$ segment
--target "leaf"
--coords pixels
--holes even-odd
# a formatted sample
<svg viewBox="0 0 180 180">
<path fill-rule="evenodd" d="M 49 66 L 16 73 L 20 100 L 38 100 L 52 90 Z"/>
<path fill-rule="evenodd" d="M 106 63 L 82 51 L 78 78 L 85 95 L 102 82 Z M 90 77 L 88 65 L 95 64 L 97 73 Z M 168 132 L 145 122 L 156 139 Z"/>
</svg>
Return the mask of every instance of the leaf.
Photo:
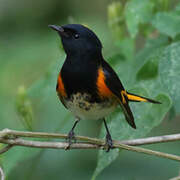
<svg viewBox="0 0 180 180">
<path fill-rule="evenodd" d="M 160 75 L 160 79 L 162 84 L 164 88 L 165 89 L 167 90 L 173 101 L 173 103 L 175 107 L 176 112 L 180 113 L 180 73 L 180 42 L 178 42 L 170 45 L 166 48 L 164 50 L 163 55 L 161 59 L 159 67 Z"/>
<path fill-rule="evenodd" d="M 57 63 L 54 64 L 50 67 L 48 72 L 40 79 L 35 82 L 25 93 L 23 89 L 21 89 L 20 94 L 20 98 L 18 95 L 18 100 L 16 103 L 19 112 L 25 116 L 25 118 L 30 118 L 31 112 L 31 106 L 29 106 L 29 100 L 33 103 L 35 102 L 33 101 L 38 101 L 38 105 L 43 102 L 48 101 L 48 106 L 50 103 L 50 99 L 52 99 L 52 94 L 56 95 L 56 89 L 55 91 L 57 78 L 60 66 L 60 63 L 63 63 L 64 55 L 62 55 L 59 59 Z M 13 148 L 4 154 L 3 155 L 0 160 L 3 165 L 3 166 L 6 176 L 8 176 L 8 174 L 12 172 L 12 169 L 16 167 L 19 163 L 23 162 L 36 155 L 39 152 L 43 150 L 39 149 L 35 149 L 22 147 L 13 147 Z M 63 127 L 64 119 L 67 123 L 68 122 L 66 118 L 65 120 L 66 115 L 67 114 L 63 112 L 63 109 L 59 108 L 61 109 L 57 112 L 60 112 L 61 117 L 62 121 L 57 118 L 58 123 L 54 122 L 53 120 L 54 128 L 52 129 L 60 129 L 60 127 Z M 46 123 L 42 117 L 35 122 L 38 123 L 42 122 L 41 125 L 41 131 L 46 124 Z M 48 130 L 50 130 L 51 126 L 47 125 Z M 34 123 L 36 129 L 37 124 Z M 43 106 L 42 104 L 39 106 Z M 45 111 L 44 114 L 46 113 Z M 49 125 L 49 120 L 48 123 Z"/>
<path fill-rule="evenodd" d="M 169 110 L 171 106 L 171 101 L 167 94 L 166 95 L 167 91 L 161 86 L 160 81 L 158 74 L 158 67 L 161 56 L 165 46 L 168 41 L 166 37 L 161 37 L 155 40 L 151 40 L 147 41 L 145 48 L 139 54 L 136 58 L 137 59 L 136 63 L 136 69 L 133 65 L 134 74 L 136 74 L 135 79 L 136 79 L 135 84 L 135 88 L 130 91 L 140 95 L 145 96 L 152 98 L 151 96 L 157 96 L 157 100 L 163 103 L 161 105 L 147 104 L 143 103 L 137 104 L 138 103 L 131 104 L 134 115 L 138 129 L 134 130 L 125 122 L 124 115 L 117 110 L 111 117 L 113 121 L 108 124 L 109 128 L 113 130 L 111 133 L 113 138 L 118 140 L 125 139 L 129 139 L 143 137 L 150 132 L 153 127 L 159 125 L 165 115 Z M 120 150 L 114 150 L 108 154 L 103 151 L 100 151 L 98 157 L 98 164 L 93 176 L 94 180 L 98 174 L 106 167 L 114 161 L 118 156 Z M 105 130 L 102 126 L 101 138 L 105 136 Z M 123 73 L 125 68 L 122 68 Z M 145 118 L 147 120 L 144 122 Z M 118 123 L 121 121 L 121 124 Z M 127 72 L 127 68 L 125 71 Z M 127 61 L 126 64 L 127 67 Z"/>
<path fill-rule="evenodd" d="M 177 4 L 175 10 L 176 8 L 176 12 L 180 13 L 180 3 Z"/>
<path fill-rule="evenodd" d="M 147 63 L 145 64 L 144 65 L 139 71 L 136 76 L 137 80 L 144 80 L 153 78 L 157 77 L 158 73 L 159 56 L 159 55 L 158 53 L 155 57 L 155 55 L 151 56 L 145 60 L 147 60 Z"/>
<path fill-rule="evenodd" d="M 146 62 L 137 72 L 135 78 L 135 87 L 138 88 L 140 87 L 145 88 L 148 93 L 149 95 L 150 93 L 150 99 L 152 95 L 155 96 L 159 94 L 160 92 L 169 95 L 169 94 L 166 88 L 162 85 L 161 80 L 159 74 L 159 63 L 161 59 L 163 53 L 164 47 L 163 47 L 153 52 L 152 50 L 152 54 L 148 56 L 145 62 Z"/>
<path fill-rule="evenodd" d="M 122 60 L 122 62 L 126 61 L 124 56 L 120 53 L 115 53 L 117 54 L 114 54 L 111 56 L 107 58 L 109 62 L 112 66 L 118 66 L 119 64 L 119 62 L 120 64 Z"/>
<path fill-rule="evenodd" d="M 37 153 L 41 151 L 41 149 L 37 149 L 21 147 L 13 147 L 13 148 L 4 154 L 3 155 L 0 159 L 1 159 L 1 163 L 3 164 L 3 168 L 6 175 L 8 177 L 9 174 L 18 164 L 19 163 L 23 162 L 24 160 L 28 160 L 28 159 L 33 157 L 33 156 L 37 155 Z"/>
<path fill-rule="evenodd" d="M 132 70 L 135 74 L 143 68 L 143 66 L 146 66 L 146 62 L 147 64 L 149 60 L 150 61 L 154 59 L 159 59 L 161 55 L 161 53 L 164 48 L 168 43 L 168 38 L 163 36 L 161 36 L 156 39 L 148 39 L 146 43 L 144 48 L 139 52 L 138 53 L 135 58 L 133 65 L 132 64 L 133 68 Z"/>
<path fill-rule="evenodd" d="M 117 39 L 120 40 L 124 38 L 126 31 L 124 22 L 123 11 L 123 6 L 121 2 L 115 2 L 111 3 L 108 7 L 108 24 L 112 32 L 113 37 L 117 40 Z"/>
<path fill-rule="evenodd" d="M 124 85 L 127 86 L 129 84 L 128 81 L 130 77 L 130 73 L 127 72 L 130 72 L 131 62 L 126 59 L 123 55 L 119 54 L 116 54 L 108 58 L 108 60 L 110 64 L 115 70 L 118 75 L 121 79 Z"/>
<path fill-rule="evenodd" d="M 64 52 L 63 55 L 61 55 L 57 62 L 53 63 L 50 67 L 48 71 L 42 78 L 38 80 L 28 89 L 28 93 L 29 97 L 36 98 L 40 96 L 40 95 L 44 97 L 43 100 L 47 100 L 56 89 L 57 77 L 60 70 L 59 68 L 63 66 L 62 65 L 64 61 L 65 57 L 64 56 Z"/>
<path fill-rule="evenodd" d="M 17 87 L 21 83 L 29 84 L 30 81 L 36 77 L 41 76 L 46 62 L 52 61 L 56 58 L 58 50 L 56 50 L 56 42 L 54 46 L 53 42 L 55 42 L 55 36 L 50 36 L 41 32 L 40 35 L 38 32 L 37 37 L 33 38 L 33 34 L 26 35 L 26 37 L 18 37 L 18 42 L 16 38 L 9 43 L 8 49 L 3 46 L 4 50 L 1 54 L 1 57 L 6 60 L 6 65 L 3 69 L 1 66 L 1 72 L 6 73 L 3 75 L 1 74 L 4 79 L 3 86 L 7 88 L 4 89 L 5 94 L 1 98 L 1 128 L 11 128 L 24 130 L 24 128 L 19 125 L 19 117 L 14 109 L 15 101 L 15 92 Z M 14 147 L 0 157 L 0 161 L 7 177 L 11 172 L 11 170 L 18 166 L 22 162 L 31 158 L 41 151 L 40 149 L 36 149 L 21 147 Z M 54 86 L 51 84 L 48 86 L 47 83 L 45 89 L 41 88 L 31 93 L 28 91 L 21 89 L 17 98 L 16 105 L 16 109 L 23 120 L 30 128 L 33 113 L 31 108 L 37 112 L 34 107 L 32 99 L 29 99 L 29 94 L 33 95 L 37 97 L 41 92 L 48 91 L 48 87 L 52 87 L 53 87 L 55 92 Z M 34 122 L 39 123 L 40 119 L 45 120 L 41 117 L 42 113 L 38 112 L 39 117 L 38 120 L 35 113 L 33 118 L 33 126 Z M 11 84 L 9 78 L 9 72 L 14 72 L 10 74 Z M 48 96 L 46 94 L 42 99 Z M 24 174 L 23 169 L 21 174 Z M 42 122 L 41 127 L 44 125 Z M 8 61 L 13 63 L 7 63 Z M 55 70 L 51 72 L 57 72 Z M 5 81 L 8 84 L 4 84 Z M 39 102 L 35 104 L 39 104 L 40 100 Z M 4 63 L 1 65 L 5 65 Z"/>
<path fill-rule="evenodd" d="M 153 2 L 152 2 L 148 0 L 132 0 L 128 2 L 127 2 L 125 10 L 125 16 L 128 30 L 132 38 L 133 38 L 137 35 L 138 31 L 138 27 L 140 25 L 138 24 L 145 23 L 149 22 L 153 14 L 153 9 L 154 5 Z"/>
<path fill-rule="evenodd" d="M 134 39 L 130 38 L 125 38 L 121 39 L 121 41 L 117 40 L 115 41 L 115 45 L 119 48 L 121 53 L 124 55 L 127 60 L 132 60 L 134 56 L 135 48 L 135 43 Z"/>
<path fill-rule="evenodd" d="M 176 11 L 177 12 L 160 12 L 156 14 L 152 21 L 152 25 L 162 33 L 173 38 L 180 33 L 180 12 Z"/>
<path fill-rule="evenodd" d="M 108 126 L 112 135 L 112 138 L 116 140 L 121 140 L 137 138 L 143 137 L 149 133 L 152 129 L 161 123 L 164 117 L 169 110 L 171 106 L 171 101 L 167 95 L 165 94 L 158 94 L 158 96 L 154 99 L 156 99 L 161 102 L 162 102 L 162 104 L 158 104 L 140 103 L 142 104 L 136 103 L 131 103 L 131 108 L 133 112 L 135 119 L 137 127 L 137 129 L 136 130 L 131 128 L 125 120 L 124 115 L 118 111 L 114 112 L 109 118 L 113 120 L 108 123 Z M 92 178 L 93 180 L 99 175 L 101 171 L 114 161 L 118 156 L 119 152 L 119 150 L 115 149 L 117 150 L 111 150 L 111 152 L 106 154 L 103 150 L 99 151 L 98 155 L 98 159 L 97 166 L 95 170 Z M 140 95 L 143 94 L 147 94 L 146 90 L 141 88 L 138 89 Z M 102 127 L 100 136 L 103 137 L 105 136 L 105 129 L 106 128 Z M 137 89 L 136 92 L 137 94 Z"/>
<path fill-rule="evenodd" d="M 18 114 L 22 124 L 24 125 L 24 128 L 30 131 L 32 131 L 32 126 L 33 114 L 31 101 L 29 99 L 27 95 L 27 92 L 24 86 L 20 86 L 17 93 L 16 100 L 16 107 L 15 105 L 17 113 Z"/>
</svg>

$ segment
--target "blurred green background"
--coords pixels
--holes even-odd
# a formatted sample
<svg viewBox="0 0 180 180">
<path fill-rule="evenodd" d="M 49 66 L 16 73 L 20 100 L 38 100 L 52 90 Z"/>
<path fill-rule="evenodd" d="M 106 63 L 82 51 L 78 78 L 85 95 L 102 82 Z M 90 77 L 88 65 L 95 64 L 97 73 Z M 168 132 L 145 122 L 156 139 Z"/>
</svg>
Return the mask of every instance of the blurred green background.
<svg viewBox="0 0 180 180">
<path fill-rule="evenodd" d="M 149 46 L 145 43 L 153 39 L 158 39 L 155 49 L 159 48 L 162 43 L 160 41 L 167 43 L 168 40 L 177 42 L 179 41 L 178 32 L 173 32 L 173 38 L 168 34 L 169 30 L 163 33 L 159 27 L 154 21 L 154 26 L 148 21 L 140 20 L 140 24 L 132 26 L 136 28 L 128 29 L 124 19 L 128 20 L 128 15 L 122 15 L 122 9 L 127 7 L 131 0 L 116 1 L 117 4 L 112 4 L 113 1 L 107 0 L 90 1 L 70 0 L 62 1 L 34 0 L 30 1 L 20 0 L 13 1 L 9 0 L 0 0 L 0 96 L 0 129 L 7 128 L 19 130 L 26 130 L 67 133 L 73 125 L 73 117 L 67 111 L 59 101 L 55 91 L 57 75 L 63 63 L 65 56 L 58 35 L 47 27 L 50 24 L 56 24 L 60 25 L 70 23 L 78 23 L 85 24 L 96 32 L 103 44 L 103 56 L 109 61 L 119 74 L 124 85 L 128 89 L 137 88 L 136 81 L 132 75 L 137 66 L 132 64 L 137 60 L 137 64 L 146 56 L 145 52 L 140 51 Z M 27 180 L 37 179 L 41 180 L 56 179 L 90 179 L 92 176 L 97 164 L 98 150 L 75 150 L 69 151 L 45 149 L 43 150 L 20 147 L 15 147 L 1 156 L 0 161 L 9 180 L 14 180 L 18 179 Z M 179 163 L 173 161 L 131 152 L 122 151 L 116 160 L 106 168 L 97 178 L 103 180 L 107 179 L 134 180 L 167 180 L 175 176 L 177 176 L 180 168 Z M 151 136 L 178 133 L 180 129 L 180 123 L 178 114 L 174 105 L 167 114 L 163 114 L 164 119 L 162 123 L 151 131 L 147 136 Z M 93 122 L 85 121 L 81 121 L 76 130 L 77 134 L 94 137 L 98 137 L 101 129 L 101 121 Z M 178 1 L 169 2 L 164 0 L 152 1 L 147 1 L 147 3 L 151 2 L 153 17 L 158 12 L 175 11 Z M 145 146 L 152 149 L 180 155 L 179 151 L 180 147 L 178 142 L 174 143 L 170 143 L 151 145 Z M 148 82 L 143 82 L 149 78 L 148 70 L 138 70 L 137 79 L 144 80 L 140 83 L 144 89 L 148 83 L 152 85 L 157 72 L 152 71 L 157 68 L 152 63 L 149 70 L 154 73 Z M 144 8 L 138 5 L 142 2 L 133 0 L 139 9 Z M 143 18 L 143 13 L 149 12 L 148 5 L 140 17 Z M 149 89 L 148 95 L 151 96 L 153 92 Z M 147 49 L 148 53 L 152 53 L 153 49 Z M 116 22 L 116 16 L 121 17 Z M 180 29 L 178 25 L 174 29 Z M 159 36 L 163 39 L 159 41 Z M 121 133 L 121 127 L 118 132 Z M 154 96 L 158 95 L 157 91 Z"/>
</svg>

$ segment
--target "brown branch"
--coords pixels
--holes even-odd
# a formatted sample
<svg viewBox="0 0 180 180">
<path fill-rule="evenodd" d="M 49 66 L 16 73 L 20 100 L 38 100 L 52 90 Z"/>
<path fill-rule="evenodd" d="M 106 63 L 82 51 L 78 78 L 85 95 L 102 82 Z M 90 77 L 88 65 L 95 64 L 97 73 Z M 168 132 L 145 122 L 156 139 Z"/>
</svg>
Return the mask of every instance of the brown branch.
<svg viewBox="0 0 180 180">
<path fill-rule="evenodd" d="M 51 148 L 62 149 L 66 149 L 68 145 L 68 143 L 64 142 L 58 142 L 42 141 L 26 140 L 18 137 L 39 138 L 58 138 L 63 139 L 68 138 L 66 134 L 51 133 L 39 132 L 28 132 L 11 130 L 7 129 L 3 129 L 5 130 L 0 131 L 0 143 L 9 144 L 9 145 L 18 146 L 22 146 L 38 148 Z M 178 156 L 161 152 L 160 152 L 138 147 L 133 147 L 133 146 L 137 145 L 148 144 L 164 142 L 167 142 L 180 140 L 180 134 L 176 134 L 172 135 L 162 136 L 147 138 L 139 139 L 123 141 L 113 141 L 114 143 L 114 148 L 125 149 L 131 151 L 133 151 L 151 155 L 153 155 L 178 161 L 180 161 L 180 156 Z M 101 149 L 105 148 L 105 144 L 104 140 L 93 138 L 82 136 L 76 136 L 77 141 L 78 140 L 83 141 L 83 142 L 74 143 L 71 145 L 71 149 Z"/>
<path fill-rule="evenodd" d="M 1 180 L 5 180 L 5 175 L 3 170 L 1 166 L 0 169 L 0 174 Z"/>
<path fill-rule="evenodd" d="M 5 130 L 0 131 L 0 138 L 7 137 L 7 136 L 16 137 L 28 137 L 40 138 L 65 139 L 67 138 L 67 134 L 54 133 L 38 132 L 19 131 L 7 129 L 3 129 Z M 114 140 L 115 143 L 119 144 L 123 143 L 124 144 L 136 146 L 137 145 L 142 145 L 159 143 L 172 142 L 176 141 L 180 141 L 180 134 L 171 134 L 173 135 L 168 135 L 152 137 L 135 139 L 131 140 L 127 140 L 121 141 Z M 90 142 L 95 143 L 101 142 L 100 144 L 104 143 L 104 140 L 82 136 L 76 136 L 76 139 L 82 141 Z"/>
<path fill-rule="evenodd" d="M 121 143 L 124 143 L 128 145 L 134 145 L 132 146 L 143 145 L 151 144 L 160 143 L 170 142 L 179 141 L 180 139 L 180 134 L 171 134 L 173 135 L 169 135 L 159 136 L 153 137 L 143 138 L 131 140 L 121 141 Z"/>
<path fill-rule="evenodd" d="M 62 149 L 66 150 L 69 144 L 66 142 L 57 142 L 41 141 L 36 141 L 21 139 L 22 138 L 17 138 L 15 139 L 0 139 L 0 142 L 5 144 L 9 144 L 15 146 L 22 146 L 36 148 L 47 148 L 58 149 Z M 74 143 L 71 145 L 71 149 L 96 149 L 103 148 L 104 146 L 92 144 L 86 143 Z"/>
<path fill-rule="evenodd" d="M 13 145 L 9 144 L 7 145 L 1 149 L 0 150 L 0 154 L 2 154 L 8 151 L 9 149 L 13 147 Z"/>
<path fill-rule="evenodd" d="M 180 176 L 176 176 L 178 177 L 171 178 L 170 180 L 180 180 Z"/>
</svg>

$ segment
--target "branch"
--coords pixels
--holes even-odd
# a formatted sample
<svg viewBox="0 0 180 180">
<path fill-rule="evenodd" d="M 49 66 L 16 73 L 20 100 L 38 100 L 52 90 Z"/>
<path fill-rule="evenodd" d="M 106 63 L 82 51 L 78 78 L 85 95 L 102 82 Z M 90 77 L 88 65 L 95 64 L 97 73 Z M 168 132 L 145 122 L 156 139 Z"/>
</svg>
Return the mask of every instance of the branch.
<svg viewBox="0 0 180 180">
<path fill-rule="evenodd" d="M 151 144 L 160 143 L 170 142 L 179 141 L 180 139 L 180 134 L 172 134 L 174 135 L 169 135 L 159 136 L 153 137 L 143 138 L 131 140 L 122 141 L 121 143 L 124 143 L 128 145 L 134 145 L 132 146 L 143 145 Z"/>
<path fill-rule="evenodd" d="M 68 135 L 64 134 L 53 133 L 37 132 L 30 132 L 18 131 L 6 129 L 5 129 L 1 131 L 0 132 L 0 143 L 8 144 L 14 146 L 22 146 L 38 148 L 49 148 L 62 149 L 66 149 L 68 145 L 68 143 L 64 142 L 56 142 L 42 141 L 26 140 L 18 137 L 39 138 L 51 138 L 66 139 Z M 123 141 L 113 141 L 114 143 L 114 148 L 125 149 L 131 151 L 133 151 L 156 156 L 166 158 L 173 160 L 180 161 L 180 156 L 178 156 L 161 152 L 160 152 L 138 147 L 133 147 L 133 146 L 138 145 L 152 144 L 153 143 L 167 142 L 180 140 L 180 134 L 176 134 L 172 135 L 162 136 L 147 138 L 139 139 Z M 76 139 L 84 142 L 73 143 L 71 146 L 71 149 L 102 149 L 106 146 L 104 140 L 93 138 L 82 136 L 76 136 Z"/>
<path fill-rule="evenodd" d="M 2 167 L 0 167 L 0 172 L 1 180 L 5 180 L 5 177 Z"/>
<path fill-rule="evenodd" d="M 168 179 L 170 180 L 180 180 L 180 172 L 179 170 L 178 176 L 173 178 Z"/>
<path fill-rule="evenodd" d="M 176 176 L 178 177 L 171 178 L 170 180 L 180 180 L 180 176 Z"/>
<path fill-rule="evenodd" d="M 67 138 L 67 134 L 54 133 L 38 132 L 19 131 L 7 129 L 3 129 L 5 130 L 0 131 L 0 138 L 11 137 L 20 137 L 39 138 L 49 138 L 56 139 L 54 138 L 61 139 L 65 139 Z M 115 143 L 119 144 L 123 143 L 124 144 L 136 146 L 137 145 L 142 145 L 159 143 L 170 142 L 179 141 L 180 139 L 180 134 L 174 134 L 172 135 L 158 136 L 154 137 L 142 138 L 131 140 L 120 141 L 114 140 Z M 103 142 L 104 144 L 104 140 L 96 139 L 98 138 L 93 138 L 82 136 L 76 136 L 76 140 L 84 141 L 89 142 L 96 143 L 100 142 L 100 146 Z"/>
<path fill-rule="evenodd" d="M 0 150 L 0 154 L 2 154 L 8 151 L 9 149 L 13 147 L 13 145 L 9 144 L 7 145 L 1 149 Z"/>
</svg>

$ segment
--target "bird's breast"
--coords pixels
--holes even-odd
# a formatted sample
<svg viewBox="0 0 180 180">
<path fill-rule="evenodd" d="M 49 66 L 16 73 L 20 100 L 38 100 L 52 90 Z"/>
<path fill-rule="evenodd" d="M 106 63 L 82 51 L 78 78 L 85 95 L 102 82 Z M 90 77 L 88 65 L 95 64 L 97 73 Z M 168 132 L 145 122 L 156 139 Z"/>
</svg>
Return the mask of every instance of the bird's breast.
<svg viewBox="0 0 180 180">
<path fill-rule="evenodd" d="M 70 98 L 64 98 L 64 102 L 66 107 L 74 114 L 74 116 L 78 117 L 81 119 L 89 119 L 94 120 L 101 119 L 106 116 L 113 112 L 118 104 L 117 100 L 112 98 L 110 99 L 105 99 L 99 102 L 92 102 L 91 99 L 92 98 L 90 94 L 84 93 L 75 93 L 70 96 Z"/>
<path fill-rule="evenodd" d="M 90 63 L 77 63 L 71 64 L 67 62 L 66 61 L 61 70 L 61 78 L 67 95 L 69 98 L 72 94 L 79 93 L 87 93 L 92 94 L 95 101 L 97 97 L 97 89 L 96 85 L 97 73 L 97 68 L 96 64 Z"/>
</svg>

